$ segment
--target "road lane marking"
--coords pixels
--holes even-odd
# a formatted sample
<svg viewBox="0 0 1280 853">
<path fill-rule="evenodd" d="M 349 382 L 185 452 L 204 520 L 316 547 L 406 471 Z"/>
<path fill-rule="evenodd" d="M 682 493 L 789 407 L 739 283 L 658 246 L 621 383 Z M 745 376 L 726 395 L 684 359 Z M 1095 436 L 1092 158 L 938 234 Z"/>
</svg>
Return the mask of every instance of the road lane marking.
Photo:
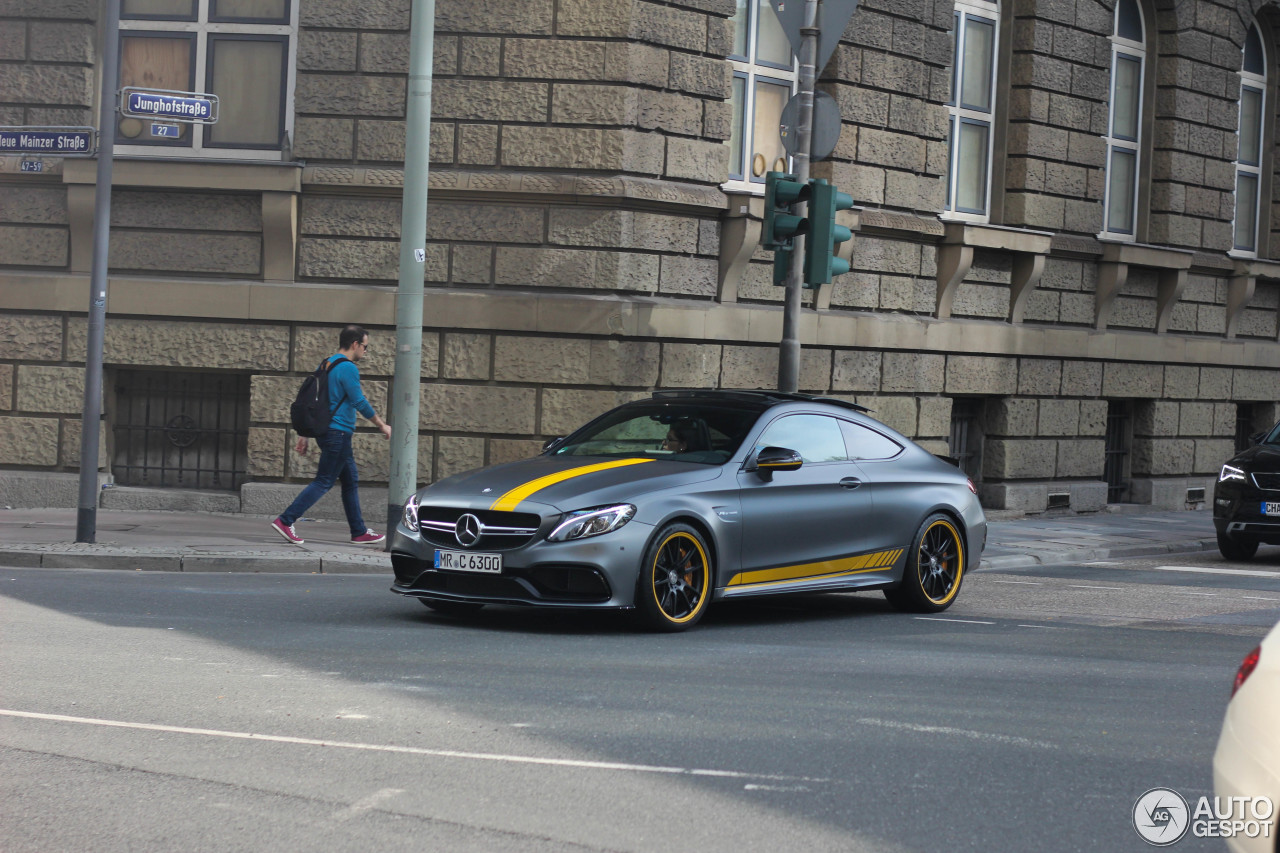
<svg viewBox="0 0 1280 853">
<path fill-rule="evenodd" d="M 1273 601 L 1280 601 L 1280 599 L 1266 597 L 1252 596 L 1242 596 L 1243 599 L 1248 600 Z"/>
<path fill-rule="evenodd" d="M 1002 743 L 1046 749 L 1059 749 L 1057 744 L 1015 736 L 961 729 L 952 727 L 932 726 L 872 718 L 862 718 L 855 721 L 861 724 L 917 733 L 940 734 L 970 738 L 970 739 Z"/>
<path fill-rule="evenodd" d="M 334 814 L 330 819 L 338 822 L 345 822 L 375 808 L 383 802 L 406 792 L 402 789 L 384 788 L 369 795 L 354 803 L 349 807 Z"/>
<path fill-rule="evenodd" d="M 1023 585 L 1041 585 L 1041 582 L 1028 582 L 1024 581 L 1002 580 L 993 580 L 994 583 L 1012 584 Z"/>
<path fill-rule="evenodd" d="M 1034 628 L 1050 630 L 1067 630 L 1067 626 L 1040 625 L 1028 624 L 1020 624 L 1016 627 L 1029 628 Z"/>
<path fill-rule="evenodd" d="M 919 616 L 915 616 L 916 619 L 926 621 L 933 621 L 968 624 L 995 625 L 996 623 L 992 621 L 969 620 L 949 618 Z"/>
<path fill-rule="evenodd" d="M 1280 580 L 1280 572 L 1273 572 L 1257 570 L 1215 568 L 1211 567 L 1185 566 L 1154 566 L 1149 570 L 1160 571 L 1215 574 L 1249 577 L 1260 577 Z"/>
<path fill-rule="evenodd" d="M 1069 585 L 1070 588 L 1119 591 L 1124 588 L 1118 587 L 1083 585 Z"/>
<path fill-rule="evenodd" d="M 1211 593 L 1194 591 L 1184 590 L 1173 590 L 1174 593 L 1209 597 L 1213 597 L 1217 595 L 1217 593 Z"/>
<path fill-rule="evenodd" d="M 756 779 L 784 782 L 827 783 L 831 779 L 722 770 L 661 766 L 626 763 L 487 753 L 338 741 L 231 731 L 173 726 L 0 709 L 0 716 L 95 726 L 310 746 L 517 764 L 527 764 L 568 768 L 738 779 Z"/>
</svg>

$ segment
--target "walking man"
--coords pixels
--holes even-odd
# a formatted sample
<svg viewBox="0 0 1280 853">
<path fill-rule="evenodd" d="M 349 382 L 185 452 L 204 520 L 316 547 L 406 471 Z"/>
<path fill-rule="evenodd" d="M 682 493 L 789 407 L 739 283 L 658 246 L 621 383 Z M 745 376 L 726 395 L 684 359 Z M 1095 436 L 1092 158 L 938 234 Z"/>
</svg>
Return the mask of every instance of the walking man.
<svg viewBox="0 0 1280 853">
<path fill-rule="evenodd" d="M 367 527 L 362 518 L 359 501 L 357 472 L 352 450 L 352 441 L 357 412 L 369 420 L 389 439 L 392 428 L 380 418 L 364 396 L 356 363 L 369 353 L 368 332 L 359 325 L 348 325 L 340 333 L 338 352 L 329 357 L 327 374 L 331 417 L 329 428 L 317 438 L 320 454 L 315 478 L 271 525 L 283 537 L 293 544 L 304 544 L 293 527 L 297 519 L 332 488 L 336 479 L 341 481 L 341 496 L 353 543 L 374 544 L 384 542 L 385 536 Z M 295 450 L 304 456 L 308 449 L 308 438 L 299 438 Z"/>
</svg>

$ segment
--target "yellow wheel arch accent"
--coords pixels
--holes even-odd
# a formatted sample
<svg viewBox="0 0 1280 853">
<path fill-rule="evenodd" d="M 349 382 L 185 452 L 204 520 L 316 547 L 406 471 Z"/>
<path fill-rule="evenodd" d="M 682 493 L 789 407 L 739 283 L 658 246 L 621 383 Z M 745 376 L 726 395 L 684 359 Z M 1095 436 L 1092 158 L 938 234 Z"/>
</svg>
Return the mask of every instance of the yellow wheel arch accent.
<svg viewBox="0 0 1280 853">
<path fill-rule="evenodd" d="M 916 550 L 914 573 L 914 581 L 920 588 L 921 593 L 931 602 L 937 605 L 947 605 L 958 594 L 965 569 L 965 556 L 963 538 L 956 527 L 949 519 L 941 518 L 931 524 L 921 536 L 919 545 Z M 953 583 L 945 596 L 937 599 L 925 590 L 922 576 L 921 553 L 930 533 L 939 526 L 944 527 L 949 533 L 955 545 L 957 564 Z"/>
<path fill-rule="evenodd" d="M 655 550 L 652 563 L 646 567 L 648 579 L 647 588 L 659 613 L 674 624 L 682 624 L 696 619 L 707 605 L 712 593 L 711 569 L 706 550 L 698 538 L 684 531 L 676 531 L 664 539 Z M 674 617 L 667 612 L 658 596 L 656 580 L 657 563 L 666 547 L 675 539 L 685 539 L 693 548 L 699 557 L 702 582 L 699 599 L 695 607 L 683 617 Z M 700 570 L 696 566 L 690 576 Z"/>
</svg>

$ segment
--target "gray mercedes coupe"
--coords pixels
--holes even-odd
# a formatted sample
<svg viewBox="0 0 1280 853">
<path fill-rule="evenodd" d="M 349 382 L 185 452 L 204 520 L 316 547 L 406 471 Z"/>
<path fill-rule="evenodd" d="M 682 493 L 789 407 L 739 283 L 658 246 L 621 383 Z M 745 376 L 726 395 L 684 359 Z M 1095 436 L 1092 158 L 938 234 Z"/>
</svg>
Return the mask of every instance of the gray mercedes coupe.
<svg viewBox="0 0 1280 853">
<path fill-rule="evenodd" d="M 391 589 L 438 611 L 461 616 L 488 604 L 634 610 L 650 628 L 662 631 L 687 630 L 701 619 L 712 601 L 751 596 L 878 589 L 900 610 L 939 612 L 956 600 L 965 572 L 976 568 L 986 541 L 986 521 L 972 482 L 959 469 L 866 415 L 866 409 L 841 400 L 765 391 L 665 391 L 607 412 L 567 437 L 555 439 L 535 458 L 474 470 L 435 482 L 409 498 L 389 546 L 396 580 Z"/>
</svg>

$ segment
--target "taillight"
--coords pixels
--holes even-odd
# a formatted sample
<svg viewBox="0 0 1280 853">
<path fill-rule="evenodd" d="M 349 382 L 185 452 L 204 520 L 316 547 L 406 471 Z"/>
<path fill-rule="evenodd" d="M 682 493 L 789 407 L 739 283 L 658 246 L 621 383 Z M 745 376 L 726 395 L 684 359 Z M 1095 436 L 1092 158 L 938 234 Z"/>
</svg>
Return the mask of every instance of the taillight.
<svg viewBox="0 0 1280 853">
<path fill-rule="evenodd" d="M 1256 668 L 1260 657 L 1260 646 L 1254 649 L 1246 655 L 1237 672 L 1234 682 L 1231 695 L 1234 696 L 1235 694 Z"/>
<path fill-rule="evenodd" d="M 975 485 L 971 479 L 967 479 L 967 485 L 969 490 L 975 495 L 977 495 L 978 491 Z"/>
</svg>

